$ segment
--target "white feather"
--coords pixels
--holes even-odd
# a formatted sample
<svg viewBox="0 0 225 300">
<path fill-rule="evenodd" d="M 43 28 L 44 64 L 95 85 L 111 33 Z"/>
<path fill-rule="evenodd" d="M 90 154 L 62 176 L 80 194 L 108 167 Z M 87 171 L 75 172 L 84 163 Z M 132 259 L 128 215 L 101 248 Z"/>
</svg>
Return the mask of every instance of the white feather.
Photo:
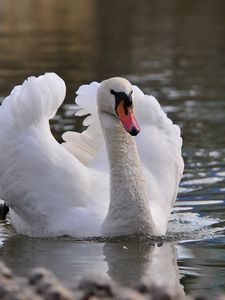
<svg viewBox="0 0 225 300">
<path fill-rule="evenodd" d="M 76 115 L 92 114 L 83 121 L 88 128 L 81 133 L 67 132 L 63 135 L 64 142 L 62 146 L 54 139 L 49 128 L 49 118 L 53 117 L 65 97 L 65 84 L 54 72 L 37 78 L 31 77 L 20 86 L 14 88 L 10 96 L 5 99 L 0 109 L 0 196 L 10 207 L 12 224 L 19 233 L 35 236 L 53 236 L 66 234 L 72 236 L 95 236 L 100 234 L 102 224 L 106 216 L 109 204 L 109 167 L 102 130 L 99 121 L 96 97 L 99 84 L 95 82 L 80 87 L 77 92 L 76 104 L 80 107 Z M 178 185 L 183 171 L 183 161 L 181 155 L 181 149 L 182 141 L 178 127 L 169 120 L 154 97 L 144 95 L 138 87 L 134 86 L 134 97 L 135 113 L 141 128 L 141 132 L 136 138 L 137 145 L 147 186 L 150 207 L 154 221 L 159 225 L 159 232 L 165 232 L 171 208 L 176 197 Z"/>
</svg>

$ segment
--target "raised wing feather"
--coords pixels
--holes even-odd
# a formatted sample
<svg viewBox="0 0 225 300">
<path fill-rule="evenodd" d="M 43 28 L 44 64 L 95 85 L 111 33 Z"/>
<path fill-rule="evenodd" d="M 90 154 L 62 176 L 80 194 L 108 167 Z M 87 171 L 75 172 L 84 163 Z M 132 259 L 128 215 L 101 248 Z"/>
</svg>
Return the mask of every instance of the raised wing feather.
<svg viewBox="0 0 225 300">
<path fill-rule="evenodd" d="M 143 94 L 138 87 L 134 87 L 135 113 L 141 129 L 141 131 L 136 138 L 137 145 L 147 183 L 151 209 L 154 221 L 158 224 L 162 224 L 162 228 L 166 224 L 170 214 L 172 206 L 176 198 L 179 184 L 183 171 L 184 163 L 181 155 L 182 139 L 180 136 L 180 130 L 178 126 L 173 124 L 172 122 L 161 108 L 158 102 L 154 97 Z"/>
<path fill-rule="evenodd" d="M 83 122 L 83 126 L 88 126 L 88 128 L 81 133 L 73 132 L 69 131 L 64 133 L 62 137 L 65 142 L 62 145 L 84 164 L 88 166 L 92 163 L 96 156 L 99 149 L 103 143 L 103 137 L 102 132 L 98 118 L 97 105 L 96 100 L 99 83 L 93 82 L 88 85 L 83 85 L 79 88 L 77 92 L 76 103 L 78 109 L 75 115 L 78 116 L 83 116 L 87 115 Z"/>
<path fill-rule="evenodd" d="M 65 83 L 55 74 L 45 74 L 44 76 L 28 78 L 21 86 L 16 87 L 10 95 L 4 100 L 0 110 L 0 196 L 11 209 L 11 221 L 18 232 L 32 236 L 45 235 L 49 236 L 65 234 L 77 236 L 85 236 L 99 234 L 101 224 L 107 211 L 108 198 L 108 186 L 104 176 L 88 168 L 57 142 L 51 134 L 49 126 L 49 120 L 55 113 L 65 96 Z M 98 210 L 94 209 L 97 205 Z"/>
</svg>

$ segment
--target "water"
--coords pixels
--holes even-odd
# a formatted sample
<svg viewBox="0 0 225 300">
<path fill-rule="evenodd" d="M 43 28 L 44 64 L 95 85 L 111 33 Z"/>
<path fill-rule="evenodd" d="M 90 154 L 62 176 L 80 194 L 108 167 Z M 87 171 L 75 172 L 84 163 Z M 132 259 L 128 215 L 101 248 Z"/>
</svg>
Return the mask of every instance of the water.
<svg viewBox="0 0 225 300">
<path fill-rule="evenodd" d="M 1 223 L 0 228 L 0 258 L 4 261 L 19 275 L 27 274 L 31 267 L 42 265 L 51 269 L 68 284 L 86 273 L 93 272 L 101 273 L 125 284 L 135 284 L 139 278 L 145 276 L 160 283 L 169 283 L 188 294 L 199 293 L 211 294 L 225 290 L 225 240 L 224 236 L 225 208 L 225 136 L 224 132 L 225 118 L 225 4 L 224 0 L 209 1 L 205 0 L 131 1 L 104 0 L 68 1 L 53 0 L 37 1 L 22 0 L 18 2 L 11 0 L 0 0 L 0 98 L 6 96 L 14 85 L 19 84 L 29 75 L 38 75 L 48 71 L 55 71 L 66 81 L 67 93 L 65 103 L 51 123 L 53 133 L 60 142 L 62 132 L 80 127 L 80 120 L 73 120 L 73 106 L 74 92 L 80 84 L 119 75 L 130 79 L 132 83 L 137 84 L 146 92 L 156 96 L 169 116 L 180 125 L 184 141 L 183 152 L 185 163 L 185 170 L 176 204 L 165 240 L 148 238 L 138 239 L 123 239 L 112 241 L 97 239 L 93 241 L 78 241 L 69 238 L 49 239 L 33 239 L 16 235 L 9 224 Z"/>
</svg>

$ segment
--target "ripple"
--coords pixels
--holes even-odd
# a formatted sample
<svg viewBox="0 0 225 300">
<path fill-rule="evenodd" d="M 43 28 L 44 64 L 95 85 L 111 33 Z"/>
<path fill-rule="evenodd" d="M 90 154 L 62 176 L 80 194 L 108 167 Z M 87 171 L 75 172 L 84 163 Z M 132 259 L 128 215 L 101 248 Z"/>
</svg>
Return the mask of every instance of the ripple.
<svg viewBox="0 0 225 300">
<path fill-rule="evenodd" d="M 193 240 L 209 238 L 214 237 L 221 234 L 221 232 L 223 229 L 223 222 L 219 218 L 215 218 L 207 216 L 201 216 L 200 214 L 192 212 L 184 212 L 180 213 L 173 213 L 169 223 L 167 236 L 171 238 L 175 236 L 177 240 Z"/>
</svg>

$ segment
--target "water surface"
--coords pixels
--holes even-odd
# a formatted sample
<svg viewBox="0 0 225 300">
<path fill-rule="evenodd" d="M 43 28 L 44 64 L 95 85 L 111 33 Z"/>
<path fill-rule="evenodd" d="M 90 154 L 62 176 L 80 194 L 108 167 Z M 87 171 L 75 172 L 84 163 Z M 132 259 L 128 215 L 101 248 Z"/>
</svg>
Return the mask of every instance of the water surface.
<svg viewBox="0 0 225 300">
<path fill-rule="evenodd" d="M 74 1 L 46 0 L 21 0 L 19 4 L 12 0 L 1 0 L 0 5 L 0 98 L 6 97 L 14 85 L 19 84 L 28 76 L 41 74 L 47 71 L 55 71 L 65 80 L 67 87 L 67 94 L 65 102 L 51 123 L 53 133 L 60 142 L 63 131 L 80 129 L 80 120 L 75 121 L 73 115 L 74 94 L 79 85 L 95 80 L 99 81 L 112 76 L 124 76 L 146 92 L 154 95 L 174 122 L 178 123 L 181 128 L 184 142 L 183 151 L 185 170 L 175 208 L 171 218 L 167 236 L 164 240 L 153 240 L 147 237 L 141 240 L 132 240 L 106 241 L 102 240 L 86 241 L 78 241 L 69 238 L 49 239 L 33 239 L 16 235 L 8 224 L 0 224 L 1 236 L 0 258 L 4 261 L 19 275 L 27 274 L 31 267 L 43 265 L 49 268 L 68 284 L 87 272 L 98 272 L 124 284 L 135 284 L 139 278 L 145 276 L 160 283 L 168 282 L 187 293 L 205 293 L 210 294 L 225 290 L 225 272 L 224 236 L 225 206 L 225 116 L 225 4 L 223 0 L 210 1 L 206 0 L 130 1 L 78 0 Z"/>
</svg>

